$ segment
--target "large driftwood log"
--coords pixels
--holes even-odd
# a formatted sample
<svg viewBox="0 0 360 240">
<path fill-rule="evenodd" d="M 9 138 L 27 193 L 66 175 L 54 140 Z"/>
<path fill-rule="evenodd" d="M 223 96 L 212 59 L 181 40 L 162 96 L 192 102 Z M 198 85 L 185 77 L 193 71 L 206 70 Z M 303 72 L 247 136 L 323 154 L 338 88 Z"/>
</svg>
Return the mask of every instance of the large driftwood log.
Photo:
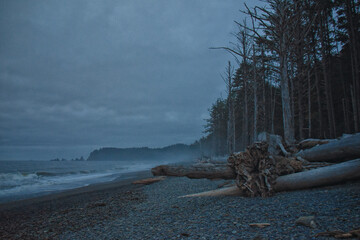
<svg viewBox="0 0 360 240">
<path fill-rule="evenodd" d="M 155 176 L 173 176 L 193 178 L 200 179 L 198 178 L 219 179 L 235 179 L 236 175 L 233 169 L 226 164 L 215 164 L 206 163 L 202 164 L 195 164 L 186 166 L 168 165 L 161 165 L 151 169 L 152 174 Z"/>
<path fill-rule="evenodd" d="M 326 144 L 321 145 L 314 147 L 310 149 L 300 151 L 294 156 L 300 157 L 308 161 L 313 162 L 319 162 L 323 161 L 330 162 L 339 162 L 359 158 L 360 156 L 360 133 L 352 135 L 346 136 L 338 140 L 333 140 Z"/>
<path fill-rule="evenodd" d="M 305 139 L 298 143 L 297 146 L 300 149 L 307 149 L 312 148 L 318 145 L 321 145 L 326 144 L 334 140 L 332 139 Z"/>
<path fill-rule="evenodd" d="M 232 196 L 241 195 L 241 192 L 239 188 L 235 185 L 234 186 L 213 190 L 199 193 L 184 195 L 185 196 L 181 196 L 178 198 L 189 197 L 207 197 L 212 196 L 210 197 L 221 196 Z"/>
<path fill-rule="evenodd" d="M 278 192 L 283 191 L 289 191 L 322 186 L 329 185 L 338 184 L 349 180 L 353 180 L 360 179 L 360 159 L 355 159 L 347 162 L 336 164 L 330 166 L 314 169 L 308 171 L 295 173 L 282 176 L 280 176 L 276 179 L 276 183 L 273 187 L 274 191 Z M 200 197 L 215 196 L 236 195 L 240 195 L 244 196 L 244 192 L 236 186 L 232 186 L 226 188 L 213 190 L 200 193 L 186 195 L 181 197 Z"/>
<path fill-rule="evenodd" d="M 360 179 L 360 158 L 357 159 L 329 166 L 291 174 L 277 177 L 275 185 L 273 187 L 276 192 L 302 189 L 321 186 L 337 184 L 345 181 L 350 180 Z"/>
</svg>

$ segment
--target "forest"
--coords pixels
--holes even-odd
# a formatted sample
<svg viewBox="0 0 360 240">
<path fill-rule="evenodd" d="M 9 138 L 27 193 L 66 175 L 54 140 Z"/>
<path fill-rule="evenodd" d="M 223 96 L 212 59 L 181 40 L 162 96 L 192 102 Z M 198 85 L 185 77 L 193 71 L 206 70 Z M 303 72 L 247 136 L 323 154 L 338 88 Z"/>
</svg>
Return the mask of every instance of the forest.
<svg viewBox="0 0 360 240">
<path fill-rule="evenodd" d="M 306 138 L 335 138 L 347 133 L 359 132 L 360 120 L 360 5 L 358 0 L 267 0 L 262 7 L 249 8 L 246 3 L 241 11 L 247 18 L 235 20 L 237 31 L 233 33 L 229 45 L 210 47 L 215 51 L 227 51 L 231 60 L 225 66 L 222 78 L 227 89 L 225 98 L 219 98 L 210 108 L 204 131 L 206 135 L 197 142 L 204 156 L 224 155 L 244 150 L 246 146 L 256 141 L 259 133 L 266 132 L 283 136 L 286 143 L 291 144 Z"/>
</svg>

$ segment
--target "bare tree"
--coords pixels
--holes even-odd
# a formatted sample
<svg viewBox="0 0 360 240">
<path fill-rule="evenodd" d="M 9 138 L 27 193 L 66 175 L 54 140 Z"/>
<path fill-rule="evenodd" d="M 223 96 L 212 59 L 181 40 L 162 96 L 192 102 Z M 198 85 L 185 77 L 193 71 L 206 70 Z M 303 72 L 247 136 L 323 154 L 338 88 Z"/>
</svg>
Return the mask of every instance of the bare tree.
<svg viewBox="0 0 360 240">
<path fill-rule="evenodd" d="M 288 64 L 290 48 L 291 46 L 291 40 L 294 34 L 292 26 L 294 23 L 294 17 L 291 10 L 293 6 L 289 0 L 268 0 L 267 2 L 270 9 L 259 7 L 255 7 L 254 11 L 251 11 L 248 7 L 246 13 L 248 14 L 258 21 L 260 28 L 264 29 L 265 34 L 262 36 L 258 33 L 254 32 L 261 41 L 267 44 L 267 48 L 276 53 L 279 60 L 279 67 L 278 65 L 279 72 L 281 91 L 282 106 L 283 120 L 284 138 L 287 143 L 293 143 L 295 140 L 293 118 L 291 107 L 291 103 L 289 87 Z M 257 12 L 258 9 L 260 13 Z"/>
<path fill-rule="evenodd" d="M 228 153 L 231 154 L 236 151 L 235 150 L 235 120 L 234 108 L 233 95 L 233 83 L 234 67 L 232 66 L 230 61 L 228 61 L 228 64 L 225 71 L 225 76 L 221 76 L 224 81 L 227 87 L 227 94 L 228 92 L 227 100 L 228 112 L 227 133 L 227 141 Z"/>
</svg>

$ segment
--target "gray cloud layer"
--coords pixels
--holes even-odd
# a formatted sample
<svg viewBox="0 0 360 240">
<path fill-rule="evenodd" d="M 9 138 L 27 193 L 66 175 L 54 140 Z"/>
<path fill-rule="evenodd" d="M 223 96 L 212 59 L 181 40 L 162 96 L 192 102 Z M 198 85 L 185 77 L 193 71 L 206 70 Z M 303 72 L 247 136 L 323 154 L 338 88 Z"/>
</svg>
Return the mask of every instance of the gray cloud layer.
<svg viewBox="0 0 360 240">
<path fill-rule="evenodd" d="M 114 1 L 24 1 L 0 0 L 0 159 L 46 159 L 54 157 L 74 157 L 87 154 L 94 148 L 102 146 L 128 147 L 133 146 L 162 146 L 179 142 L 190 143 L 201 137 L 207 109 L 224 88 L 220 75 L 230 57 L 226 52 L 209 50 L 209 47 L 226 45 L 231 39 L 230 33 L 236 29 L 232 21 L 241 17 L 239 10 L 244 4 L 236 0 L 186 1 L 155 0 L 151 1 L 130 0 Z"/>
</svg>

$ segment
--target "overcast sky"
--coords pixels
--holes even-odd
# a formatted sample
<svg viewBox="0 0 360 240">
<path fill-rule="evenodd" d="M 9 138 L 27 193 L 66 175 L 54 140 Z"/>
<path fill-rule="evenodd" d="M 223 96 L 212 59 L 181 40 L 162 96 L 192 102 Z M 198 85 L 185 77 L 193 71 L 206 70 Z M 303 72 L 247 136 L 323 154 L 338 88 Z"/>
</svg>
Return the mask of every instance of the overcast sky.
<svg viewBox="0 0 360 240">
<path fill-rule="evenodd" d="M 49 159 L 57 157 L 72 158 L 82 156 L 87 157 L 91 150 L 101 147 L 138 147 L 142 146 L 161 147 L 176 143 L 191 143 L 203 136 L 204 118 L 208 117 L 208 109 L 214 101 L 224 93 L 225 86 L 220 76 L 231 56 L 224 51 L 208 49 L 213 46 L 228 46 L 236 27 L 233 21 L 244 18 L 238 9 L 244 9 L 244 1 L 234 0 L 158 0 L 82 1 L 78 0 L 58 1 L 0 0 L 0 159 Z M 255 1 L 248 1 L 248 6 L 253 6 Z"/>
</svg>

